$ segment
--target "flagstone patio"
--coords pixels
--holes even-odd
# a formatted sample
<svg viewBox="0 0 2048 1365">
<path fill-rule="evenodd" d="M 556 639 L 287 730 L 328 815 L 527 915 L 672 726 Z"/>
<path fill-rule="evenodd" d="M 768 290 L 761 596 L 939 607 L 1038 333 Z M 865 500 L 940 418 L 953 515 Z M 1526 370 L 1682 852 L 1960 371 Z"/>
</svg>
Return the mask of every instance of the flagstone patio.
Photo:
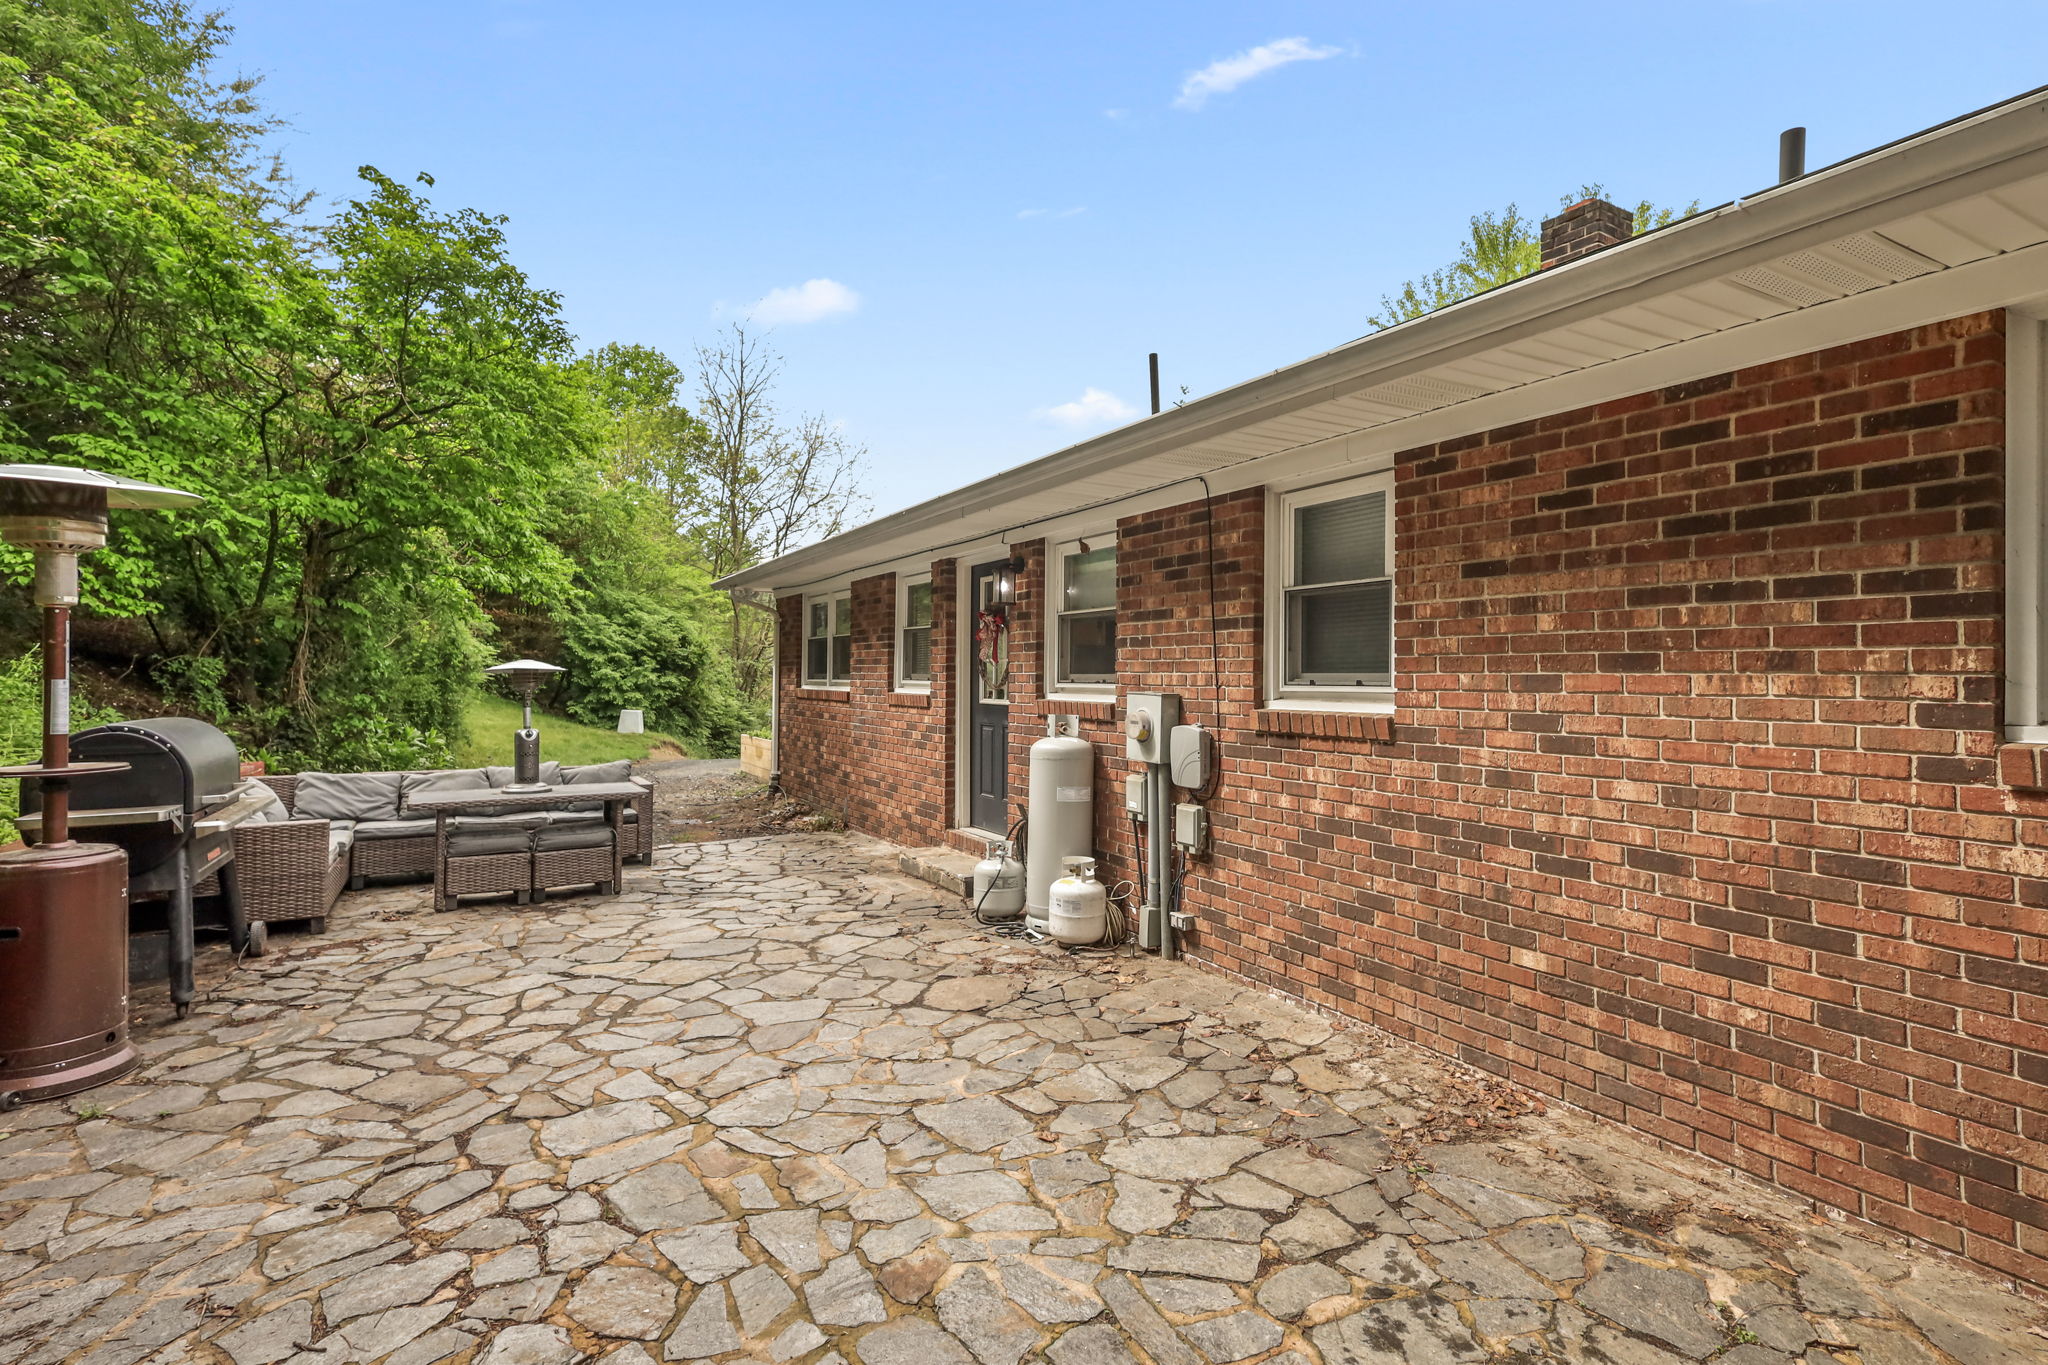
<svg viewBox="0 0 2048 1365">
<path fill-rule="evenodd" d="M 136 1033 L 150 1060 L 124 1085 L 0 1116 L 0 1365 L 172 1362 L 550 1365 L 719 1359 L 875 1365 L 1228 1365 L 1232 1362 L 1453 1365 L 1501 1357 L 1640 1365 L 1713 1359 L 1726 1365 L 1997 1365 L 2048 1358 L 2041 1307 L 1969 1270 L 1812 1214 L 1784 1196 L 1527 1099 L 1409 1049 L 1178 963 L 1065 952 L 988 936 L 951 900 L 894 872 L 895 850 L 858 836 L 802 835 L 665 848 L 618 896 L 429 912 L 423 887 L 346 896 L 325 939 L 281 938 L 274 956 L 214 974 L 192 1019 L 154 1008 Z"/>
</svg>

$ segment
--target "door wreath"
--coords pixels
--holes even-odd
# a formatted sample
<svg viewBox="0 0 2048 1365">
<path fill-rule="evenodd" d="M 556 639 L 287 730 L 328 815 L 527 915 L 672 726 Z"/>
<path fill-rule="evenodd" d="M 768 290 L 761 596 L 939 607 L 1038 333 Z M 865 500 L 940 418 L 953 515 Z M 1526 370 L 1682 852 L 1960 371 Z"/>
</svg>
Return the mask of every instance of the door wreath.
<svg viewBox="0 0 2048 1365">
<path fill-rule="evenodd" d="M 1006 613 L 999 609 L 985 609 L 977 613 L 974 634 L 978 662 L 982 675 L 982 690 L 984 698 L 999 699 L 1006 695 L 1008 660 L 1008 626 Z"/>
</svg>

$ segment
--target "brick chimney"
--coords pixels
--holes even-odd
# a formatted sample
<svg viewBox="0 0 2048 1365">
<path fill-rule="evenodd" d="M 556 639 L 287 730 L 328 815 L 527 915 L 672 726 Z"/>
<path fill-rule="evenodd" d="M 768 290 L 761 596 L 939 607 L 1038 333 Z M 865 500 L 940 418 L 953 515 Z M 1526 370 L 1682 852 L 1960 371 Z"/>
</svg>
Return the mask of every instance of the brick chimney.
<svg viewBox="0 0 2048 1365">
<path fill-rule="evenodd" d="M 1587 198 L 1566 208 L 1557 216 L 1543 221 L 1541 225 L 1539 270 L 1545 270 L 1628 240 L 1633 231 L 1633 216 L 1630 211 L 1600 198 Z"/>
</svg>

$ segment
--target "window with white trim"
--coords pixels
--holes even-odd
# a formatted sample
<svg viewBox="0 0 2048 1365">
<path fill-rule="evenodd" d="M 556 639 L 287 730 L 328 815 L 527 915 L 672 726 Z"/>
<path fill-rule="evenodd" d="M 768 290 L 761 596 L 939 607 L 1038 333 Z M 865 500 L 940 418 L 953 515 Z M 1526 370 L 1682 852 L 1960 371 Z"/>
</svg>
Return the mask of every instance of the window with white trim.
<svg viewBox="0 0 2048 1365">
<path fill-rule="evenodd" d="M 1276 617 L 1280 621 L 1272 691 L 1278 698 L 1311 701 L 1390 701 L 1393 689 L 1393 591 L 1392 476 L 1388 473 L 1283 495 L 1278 500 L 1279 520 Z"/>
<path fill-rule="evenodd" d="M 1054 556 L 1055 572 L 1052 599 L 1054 610 L 1051 684 L 1054 693 L 1113 693 L 1117 680 L 1116 546 L 1114 536 L 1104 534 L 1058 545 Z"/>
<path fill-rule="evenodd" d="M 2048 523 L 2048 323 L 2038 311 L 2007 310 L 2006 501 L 2005 737 L 2011 743 L 2048 744 L 2048 535 L 2043 532 Z"/>
<path fill-rule="evenodd" d="M 851 679 L 851 607 L 849 590 L 807 596 L 805 600 L 805 623 L 804 684 L 813 687 L 849 687 Z"/>
<path fill-rule="evenodd" d="M 896 620 L 897 624 L 896 684 L 897 690 L 912 691 L 928 690 L 931 686 L 932 602 L 932 584 L 929 574 L 918 576 L 898 575 Z"/>
</svg>

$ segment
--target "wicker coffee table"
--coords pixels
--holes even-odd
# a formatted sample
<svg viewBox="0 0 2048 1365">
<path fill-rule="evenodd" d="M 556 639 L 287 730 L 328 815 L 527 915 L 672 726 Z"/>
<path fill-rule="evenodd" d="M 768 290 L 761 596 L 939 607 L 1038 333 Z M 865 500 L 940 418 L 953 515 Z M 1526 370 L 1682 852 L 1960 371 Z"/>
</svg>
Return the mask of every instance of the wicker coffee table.
<svg viewBox="0 0 2048 1365">
<path fill-rule="evenodd" d="M 404 798 L 405 811 L 433 815 L 436 820 L 434 894 L 437 908 L 454 910 L 459 895 L 512 892 L 523 905 L 535 890 L 594 882 L 600 894 L 614 894 L 622 881 L 623 815 L 626 804 L 645 795 L 646 789 L 637 783 L 563 784 L 540 792 L 511 793 L 498 789 L 454 789 L 423 792 Z M 609 838 L 603 846 L 536 851 L 532 848 L 451 856 L 448 821 L 452 812 L 510 814 L 525 810 L 546 810 L 588 802 L 602 802 Z"/>
</svg>

